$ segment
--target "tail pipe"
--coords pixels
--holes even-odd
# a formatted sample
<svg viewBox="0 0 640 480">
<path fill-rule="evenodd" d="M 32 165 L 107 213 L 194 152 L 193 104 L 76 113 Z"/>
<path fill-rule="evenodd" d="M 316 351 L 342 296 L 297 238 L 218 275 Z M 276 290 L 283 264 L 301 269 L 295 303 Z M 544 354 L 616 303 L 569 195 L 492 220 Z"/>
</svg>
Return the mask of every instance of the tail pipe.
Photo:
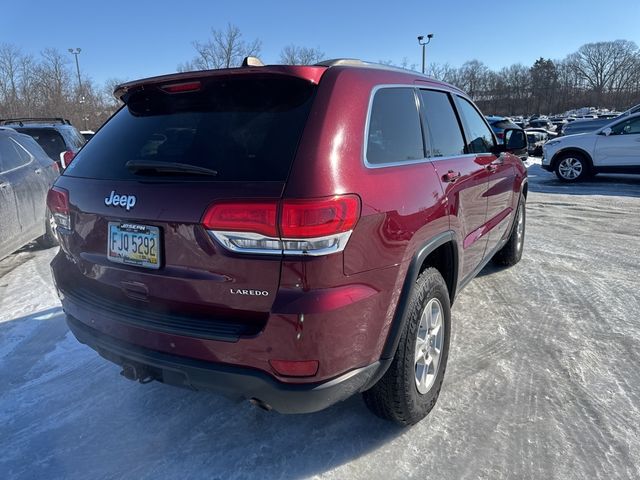
<svg viewBox="0 0 640 480">
<path fill-rule="evenodd" d="M 151 383 L 154 379 L 151 373 L 148 369 L 140 365 L 130 364 L 123 364 L 120 374 L 129 380 L 136 381 L 142 384 Z"/>
</svg>

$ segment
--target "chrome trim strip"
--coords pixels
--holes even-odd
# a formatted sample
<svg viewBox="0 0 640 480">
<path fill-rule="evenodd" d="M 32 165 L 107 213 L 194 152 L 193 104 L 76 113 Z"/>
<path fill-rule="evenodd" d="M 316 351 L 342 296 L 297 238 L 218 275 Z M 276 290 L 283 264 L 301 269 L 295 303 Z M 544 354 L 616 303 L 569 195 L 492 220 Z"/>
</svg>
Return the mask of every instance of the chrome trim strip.
<svg viewBox="0 0 640 480">
<path fill-rule="evenodd" d="M 368 137 L 373 100 L 375 95 L 379 90 L 387 88 L 411 88 L 415 92 L 421 90 L 427 90 L 438 91 L 457 96 L 463 99 L 470 100 L 460 93 L 430 85 L 410 84 L 381 84 L 373 87 L 370 94 L 365 123 L 362 156 L 363 162 L 366 168 L 373 169 L 392 167 L 397 167 L 425 163 L 435 162 L 460 158 L 465 158 L 483 156 L 494 156 L 494 154 L 489 152 L 477 153 L 471 153 L 438 157 L 427 157 L 420 159 L 405 161 L 399 161 L 376 164 L 369 163 L 366 156 L 368 144 Z M 495 135 L 484 117 L 477 109 L 472 101 L 471 103 L 482 117 L 485 123 L 489 128 L 495 140 Z M 419 109 L 417 114 L 420 115 Z"/>
<path fill-rule="evenodd" d="M 305 256 L 323 256 L 343 251 L 350 237 L 352 230 L 332 235 L 320 237 L 293 239 L 285 238 L 283 239 L 270 237 L 251 232 L 235 232 L 207 230 L 211 237 L 224 248 L 235 253 L 249 254 L 268 255 Z M 279 248 L 264 249 L 246 248 L 240 247 L 234 243 L 233 239 L 244 240 L 269 241 L 277 244 Z M 328 247 L 316 249 L 287 249 L 285 244 L 293 242 L 301 243 L 305 242 L 311 247 L 313 243 L 330 242 L 333 240 L 333 244 Z"/>
</svg>

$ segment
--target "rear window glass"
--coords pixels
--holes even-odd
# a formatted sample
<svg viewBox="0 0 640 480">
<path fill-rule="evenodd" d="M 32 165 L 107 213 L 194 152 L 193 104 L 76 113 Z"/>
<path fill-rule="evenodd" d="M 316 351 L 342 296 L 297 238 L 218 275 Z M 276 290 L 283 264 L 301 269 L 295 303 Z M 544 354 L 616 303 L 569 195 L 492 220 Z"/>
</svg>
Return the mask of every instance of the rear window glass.
<svg viewBox="0 0 640 480">
<path fill-rule="evenodd" d="M 70 176 L 105 179 L 146 179 L 156 176 L 165 181 L 169 177 L 190 180 L 241 181 L 286 181 L 311 105 L 315 86 L 308 81 L 292 78 L 233 78 L 214 79 L 202 84 L 201 91 L 172 94 L 153 89 L 133 94 L 126 104 L 83 148 L 64 174 Z M 132 171 L 125 165 L 131 161 L 178 163 L 217 171 L 216 177 L 173 172 Z"/>
<path fill-rule="evenodd" d="M 0 172 L 4 172 L 9 171 L 24 165 L 30 162 L 31 158 L 25 150 L 12 139 L 7 136 L 2 136 L 0 139 Z"/>
<path fill-rule="evenodd" d="M 62 133 L 66 140 L 69 148 L 74 151 L 78 151 L 86 142 L 85 138 L 73 127 L 69 127 L 63 129 Z"/>
<path fill-rule="evenodd" d="M 18 128 L 12 127 L 17 131 L 30 136 L 36 140 L 36 141 L 47 154 L 51 158 L 58 161 L 61 153 L 67 150 L 64 140 L 58 131 L 52 128 Z"/>
<path fill-rule="evenodd" d="M 516 124 L 508 120 L 501 120 L 499 121 L 495 121 L 490 123 L 493 128 L 504 129 L 513 128 L 517 128 Z"/>
</svg>

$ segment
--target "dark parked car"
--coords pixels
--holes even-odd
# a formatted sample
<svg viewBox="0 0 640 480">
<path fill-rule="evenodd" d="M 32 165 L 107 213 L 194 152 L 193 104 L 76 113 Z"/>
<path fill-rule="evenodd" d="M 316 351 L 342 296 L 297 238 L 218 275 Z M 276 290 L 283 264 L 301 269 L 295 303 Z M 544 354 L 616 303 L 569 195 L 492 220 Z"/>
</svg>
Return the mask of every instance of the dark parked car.
<svg viewBox="0 0 640 480">
<path fill-rule="evenodd" d="M 563 131 L 563 135 L 569 135 L 593 132 L 602 128 L 609 124 L 614 120 L 623 118 L 640 112 L 640 105 L 636 105 L 613 119 L 609 118 L 579 119 L 566 126 Z"/>
<path fill-rule="evenodd" d="M 511 150 L 527 148 L 522 130 L 505 130 L 505 145 L 498 144 L 490 127 L 470 99 L 457 88 L 408 71 L 351 60 L 336 60 L 312 66 L 257 66 L 169 75 L 125 83 L 115 91 L 125 104 L 91 139 L 50 191 L 48 203 L 57 218 L 62 250 L 51 263 L 67 321 L 77 338 L 122 367 L 124 377 L 145 382 L 152 380 L 243 397 L 264 408 L 287 413 L 315 412 L 361 391 L 375 414 L 407 425 L 419 421 L 433 408 L 442 384 L 449 349 L 452 303 L 460 290 L 492 259 L 509 266 L 521 259 L 525 229 L 526 169 Z"/>
<path fill-rule="evenodd" d="M 8 126 L 21 133 L 31 136 L 42 148 L 50 158 L 56 162 L 61 170 L 67 167 L 77 153 L 84 144 L 86 140 L 75 127 L 68 120 L 60 118 L 18 118 L 10 119 L 0 120 L 0 125 Z"/>
<path fill-rule="evenodd" d="M 523 130 L 519 125 L 508 118 L 497 116 L 487 116 L 486 118 L 497 139 L 498 144 L 502 144 L 504 141 L 505 131 L 513 129 Z M 525 145 L 525 148 L 512 152 L 519 157 L 523 162 L 527 160 L 528 154 L 528 149 Z"/>
<path fill-rule="evenodd" d="M 546 133 L 547 132 L 533 131 L 526 130 L 527 137 L 528 143 L 528 154 L 532 156 L 542 156 L 544 143 L 547 141 L 548 137 Z"/>
<path fill-rule="evenodd" d="M 556 126 L 549 120 L 545 118 L 542 119 L 540 118 L 532 120 L 529 123 L 528 128 L 541 128 L 548 131 L 553 132 L 556 130 Z"/>
<path fill-rule="evenodd" d="M 16 132 L 9 128 L 0 127 L 0 259 L 8 255 L 28 243 L 37 239 L 39 244 L 44 247 L 51 247 L 57 244 L 53 223 L 46 207 L 47 192 L 58 176 L 58 167 L 44 152 L 31 137 Z"/>
<path fill-rule="evenodd" d="M 507 129 L 515 129 L 520 128 L 517 124 L 508 118 L 499 116 L 487 116 L 486 119 L 494 132 L 497 138 L 499 143 L 503 142 L 504 138 L 504 131 Z"/>
</svg>

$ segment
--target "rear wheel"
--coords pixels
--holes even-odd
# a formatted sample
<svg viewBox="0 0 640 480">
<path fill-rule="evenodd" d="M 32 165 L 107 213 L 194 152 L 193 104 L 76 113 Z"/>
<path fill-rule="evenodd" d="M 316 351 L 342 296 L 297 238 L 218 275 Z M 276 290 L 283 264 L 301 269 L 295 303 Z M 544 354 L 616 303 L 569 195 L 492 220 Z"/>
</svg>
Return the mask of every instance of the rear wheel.
<svg viewBox="0 0 640 480">
<path fill-rule="evenodd" d="M 510 236 L 506 244 L 494 255 L 493 259 L 496 263 L 507 266 L 512 266 L 519 262 L 522 256 L 524 243 L 526 222 L 526 217 L 525 198 L 521 196 Z"/>
<path fill-rule="evenodd" d="M 39 245 L 44 248 L 51 248 L 57 246 L 59 243 L 57 237 L 55 222 L 51 213 L 48 208 L 46 211 L 45 224 L 45 234 L 36 240 Z"/>
<path fill-rule="evenodd" d="M 584 156 L 578 153 L 572 153 L 563 154 L 557 162 L 555 170 L 557 177 L 564 182 L 577 182 L 583 180 L 589 176 L 589 166 L 588 162 Z"/>
<path fill-rule="evenodd" d="M 424 418 L 433 408 L 439 395 L 445 372 L 448 355 L 450 331 L 450 302 L 447 287 L 440 273 L 435 268 L 429 268 L 422 273 L 416 282 L 411 296 L 407 322 L 391 365 L 383 377 L 370 389 L 363 393 L 365 403 L 373 413 L 382 418 L 394 421 L 403 425 L 412 425 Z"/>
</svg>

